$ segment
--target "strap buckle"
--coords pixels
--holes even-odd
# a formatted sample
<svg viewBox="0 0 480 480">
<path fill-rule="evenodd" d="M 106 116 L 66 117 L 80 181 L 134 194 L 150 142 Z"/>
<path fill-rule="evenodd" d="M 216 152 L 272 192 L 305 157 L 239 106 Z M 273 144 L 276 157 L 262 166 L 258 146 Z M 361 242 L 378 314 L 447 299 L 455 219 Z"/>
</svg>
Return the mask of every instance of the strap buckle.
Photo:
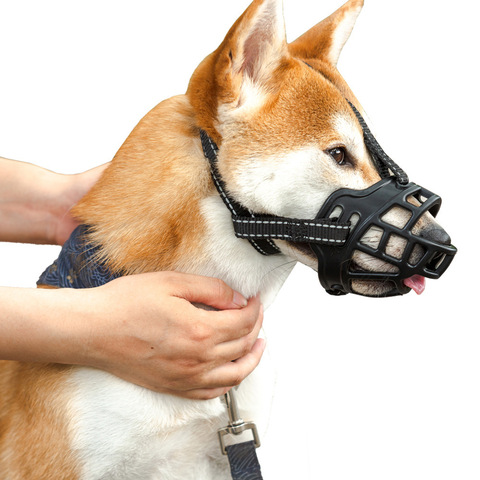
<svg viewBox="0 0 480 480">
<path fill-rule="evenodd" d="M 227 456 L 227 451 L 225 441 L 225 435 L 239 435 L 248 430 L 252 430 L 254 444 L 255 448 L 259 448 L 261 444 L 256 425 L 254 422 L 246 422 L 240 417 L 235 396 L 234 390 L 232 389 L 224 395 L 229 419 L 229 424 L 225 427 L 218 430 L 220 446 L 223 454 Z"/>
</svg>

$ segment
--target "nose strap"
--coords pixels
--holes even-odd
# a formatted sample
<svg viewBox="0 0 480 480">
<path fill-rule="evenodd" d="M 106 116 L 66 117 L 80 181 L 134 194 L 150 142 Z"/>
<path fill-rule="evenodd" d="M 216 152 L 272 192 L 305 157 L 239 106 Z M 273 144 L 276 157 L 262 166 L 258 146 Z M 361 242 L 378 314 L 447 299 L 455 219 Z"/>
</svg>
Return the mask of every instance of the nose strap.
<svg viewBox="0 0 480 480">
<path fill-rule="evenodd" d="M 256 250 L 263 255 L 270 255 L 280 253 L 279 249 L 272 240 L 276 239 L 304 243 L 314 243 L 324 245 L 331 245 L 341 246 L 345 244 L 349 231 L 350 223 L 340 223 L 324 219 L 298 219 L 264 215 L 254 213 L 233 199 L 229 194 L 218 170 L 218 147 L 205 131 L 201 130 L 200 135 L 204 155 L 209 162 L 212 177 L 217 190 L 220 196 L 232 215 L 234 230 L 237 238 L 247 239 Z"/>
</svg>

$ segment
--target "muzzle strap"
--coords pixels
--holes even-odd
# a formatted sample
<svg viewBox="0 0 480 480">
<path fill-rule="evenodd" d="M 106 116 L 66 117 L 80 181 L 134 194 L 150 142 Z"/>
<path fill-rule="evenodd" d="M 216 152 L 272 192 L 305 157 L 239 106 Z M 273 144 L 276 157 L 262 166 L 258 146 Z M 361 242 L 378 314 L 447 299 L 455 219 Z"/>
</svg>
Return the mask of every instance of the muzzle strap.
<svg viewBox="0 0 480 480">
<path fill-rule="evenodd" d="M 379 144 L 371 132 L 367 124 L 355 106 L 347 99 L 347 101 L 355 114 L 362 128 L 364 137 L 364 142 L 372 157 L 382 178 L 387 178 L 391 175 L 390 172 L 396 177 L 398 184 L 405 185 L 409 183 L 409 178 L 405 171 L 394 162 L 385 152 Z"/>
<path fill-rule="evenodd" d="M 286 218 L 282 217 L 262 217 L 258 218 L 240 217 L 234 217 L 233 220 L 235 233 L 238 238 L 253 239 L 269 238 L 285 240 L 294 242 L 313 243 L 328 245 L 344 245 L 349 231 L 349 224 L 339 224 L 335 222 L 324 220 L 317 221 Z"/>
<path fill-rule="evenodd" d="M 218 170 L 217 161 L 218 147 L 205 131 L 200 130 L 200 134 L 204 155 L 209 161 L 212 178 L 220 196 L 232 215 L 235 234 L 238 238 L 247 239 L 257 251 L 263 255 L 270 255 L 280 253 L 279 249 L 271 239 L 277 239 L 295 242 L 314 243 L 324 245 L 333 245 L 340 246 L 345 244 L 349 231 L 350 223 L 340 223 L 325 219 L 305 220 L 255 214 L 231 198 Z"/>
<path fill-rule="evenodd" d="M 242 217 L 251 219 L 255 218 L 254 214 L 241 205 L 229 196 L 225 185 L 218 170 L 217 161 L 217 157 L 218 147 L 215 142 L 211 139 L 205 131 L 200 130 L 200 134 L 202 146 L 205 158 L 209 161 L 212 179 L 219 194 L 224 203 L 227 207 L 232 215 L 233 219 Z M 249 237 L 248 239 L 252 246 L 260 253 L 266 256 L 280 253 L 280 251 L 273 241 L 264 237 L 257 238 Z"/>
</svg>

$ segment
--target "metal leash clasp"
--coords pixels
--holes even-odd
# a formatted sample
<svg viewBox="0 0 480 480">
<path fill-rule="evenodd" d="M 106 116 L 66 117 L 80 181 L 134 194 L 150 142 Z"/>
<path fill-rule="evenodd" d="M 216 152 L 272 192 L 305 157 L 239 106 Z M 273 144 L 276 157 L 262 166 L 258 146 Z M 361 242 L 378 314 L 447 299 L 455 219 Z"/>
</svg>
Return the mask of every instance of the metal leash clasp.
<svg viewBox="0 0 480 480">
<path fill-rule="evenodd" d="M 234 435 L 239 435 L 248 430 L 252 431 L 254 442 L 256 448 L 260 447 L 261 443 L 255 423 L 251 422 L 246 422 L 241 418 L 239 414 L 234 390 L 232 389 L 224 395 L 229 419 L 229 424 L 225 427 L 218 430 L 218 434 L 221 448 L 223 454 L 227 456 L 227 452 L 224 437 L 229 434 Z"/>
</svg>

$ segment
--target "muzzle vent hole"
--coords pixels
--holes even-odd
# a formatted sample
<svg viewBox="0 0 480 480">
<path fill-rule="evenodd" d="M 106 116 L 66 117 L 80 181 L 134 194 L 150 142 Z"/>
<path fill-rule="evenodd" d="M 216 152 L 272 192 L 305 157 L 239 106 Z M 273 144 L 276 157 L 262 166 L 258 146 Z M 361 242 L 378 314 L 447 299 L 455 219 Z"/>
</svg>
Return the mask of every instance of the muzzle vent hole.
<svg viewBox="0 0 480 480">
<path fill-rule="evenodd" d="M 382 221 L 388 224 L 398 228 L 404 228 L 412 216 L 412 212 L 405 208 L 397 205 L 388 210 L 381 218 Z"/>
<path fill-rule="evenodd" d="M 418 194 L 414 195 L 409 195 L 406 199 L 407 202 L 416 207 L 420 206 L 423 202 L 421 200 L 422 196 L 421 198 Z"/>
<path fill-rule="evenodd" d="M 342 207 L 338 206 L 336 206 L 331 213 L 328 218 L 333 221 L 338 221 L 338 219 L 342 216 L 343 212 L 343 211 Z"/>
<path fill-rule="evenodd" d="M 426 253 L 426 249 L 420 245 L 419 244 L 415 244 L 415 245 L 410 256 L 408 260 L 408 263 L 413 266 L 415 266 L 422 260 Z"/>
<path fill-rule="evenodd" d="M 389 256 L 400 260 L 402 257 L 408 242 L 407 239 L 395 234 L 390 234 L 385 250 L 385 253 Z"/>
<path fill-rule="evenodd" d="M 446 254 L 438 252 L 436 252 L 428 262 L 426 265 L 426 269 L 435 272 L 437 271 L 444 261 L 446 257 Z"/>
<path fill-rule="evenodd" d="M 360 243 L 364 245 L 374 249 L 378 248 L 384 232 L 384 230 L 374 225 L 367 230 L 360 240 Z"/>
<path fill-rule="evenodd" d="M 353 214 L 352 214 L 349 220 L 351 224 L 351 228 L 353 229 L 357 224 L 360 219 L 360 218 L 359 214 L 355 213 Z"/>
<path fill-rule="evenodd" d="M 383 258 L 381 259 L 374 256 L 358 250 L 355 250 L 350 263 L 349 268 L 350 272 L 360 272 L 383 273 L 391 273 L 395 274 L 399 272 L 399 268 L 395 265 L 384 260 Z"/>
</svg>

